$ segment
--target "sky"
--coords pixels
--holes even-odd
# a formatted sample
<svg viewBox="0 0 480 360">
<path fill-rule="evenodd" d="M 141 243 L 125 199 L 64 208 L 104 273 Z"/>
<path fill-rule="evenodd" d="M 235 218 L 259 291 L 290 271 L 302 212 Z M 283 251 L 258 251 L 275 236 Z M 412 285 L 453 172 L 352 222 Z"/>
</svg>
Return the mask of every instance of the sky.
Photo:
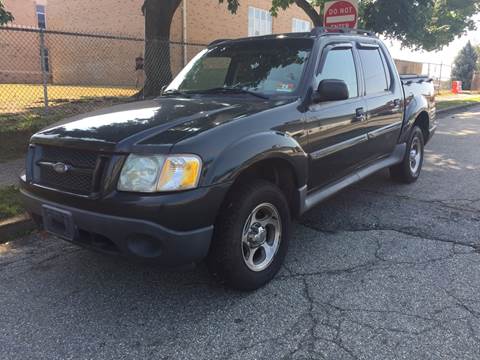
<svg viewBox="0 0 480 360">
<path fill-rule="evenodd" d="M 448 77 L 452 65 L 458 53 L 466 44 L 470 40 L 473 45 L 480 45 L 480 15 L 475 17 L 478 29 L 475 31 L 471 31 L 460 38 L 458 38 L 440 51 L 433 52 L 419 51 L 413 51 L 407 48 L 402 49 L 398 41 L 385 40 L 386 43 L 392 55 L 395 59 L 406 60 L 427 63 L 433 63 L 430 67 L 431 75 L 436 75 L 437 77 L 440 70 L 440 64 L 444 64 L 442 72 L 442 78 Z M 428 66 L 424 65 L 424 73 L 428 72 Z"/>
</svg>

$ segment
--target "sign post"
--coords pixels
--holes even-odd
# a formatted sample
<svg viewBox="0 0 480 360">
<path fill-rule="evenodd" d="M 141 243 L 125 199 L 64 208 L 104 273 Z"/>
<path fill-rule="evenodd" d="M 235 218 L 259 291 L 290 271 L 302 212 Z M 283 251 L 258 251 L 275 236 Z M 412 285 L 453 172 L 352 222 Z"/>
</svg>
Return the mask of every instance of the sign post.
<svg viewBox="0 0 480 360">
<path fill-rule="evenodd" d="M 358 18 L 358 0 L 338 0 L 336 1 L 325 2 L 324 15 L 324 27 L 338 27 L 357 28 Z"/>
</svg>

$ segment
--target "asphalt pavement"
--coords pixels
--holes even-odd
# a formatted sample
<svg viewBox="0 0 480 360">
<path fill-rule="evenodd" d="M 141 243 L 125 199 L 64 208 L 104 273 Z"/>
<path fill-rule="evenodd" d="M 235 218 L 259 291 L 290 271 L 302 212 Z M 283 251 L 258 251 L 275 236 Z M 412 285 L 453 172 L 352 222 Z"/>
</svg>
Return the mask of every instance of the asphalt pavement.
<svg viewBox="0 0 480 360">
<path fill-rule="evenodd" d="M 0 246 L 0 359 L 326 359 L 480 359 L 480 106 L 456 115 L 442 118 L 437 134 L 427 148 L 426 161 L 421 179 L 415 184 L 407 186 L 391 182 L 386 171 L 379 173 L 347 190 L 309 212 L 296 224 L 286 264 L 273 282 L 255 293 L 240 293 L 225 289 L 212 280 L 203 266 L 187 271 L 165 271 L 150 265 L 142 265 L 89 252 L 51 237 L 35 234 Z"/>
</svg>

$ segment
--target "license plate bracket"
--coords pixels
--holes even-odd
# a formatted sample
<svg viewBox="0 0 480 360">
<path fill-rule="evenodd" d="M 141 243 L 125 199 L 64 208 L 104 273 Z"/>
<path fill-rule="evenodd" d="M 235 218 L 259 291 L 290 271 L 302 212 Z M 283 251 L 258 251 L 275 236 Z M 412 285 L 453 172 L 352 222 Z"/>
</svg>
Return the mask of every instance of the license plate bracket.
<svg viewBox="0 0 480 360">
<path fill-rule="evenodd" d="M 46 205 L 42 205 L 42 210 L 44 229 L 48 232 L 52 234 L 60 237 L 73 242 L 75 235 L 75 227 L 72 214 L 70 212 Z"/>
</svg>

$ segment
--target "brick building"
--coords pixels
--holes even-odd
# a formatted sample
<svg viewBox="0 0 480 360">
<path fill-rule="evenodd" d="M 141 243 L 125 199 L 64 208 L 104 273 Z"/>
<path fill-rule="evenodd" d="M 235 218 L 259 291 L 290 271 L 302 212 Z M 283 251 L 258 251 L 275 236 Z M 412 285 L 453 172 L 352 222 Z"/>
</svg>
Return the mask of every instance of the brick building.
<svg viewBox="0 0 480 360">
<path fill-rule="evenodd" d="M 134 77 L 132 68 L 135 57 L 143 53 L 144 18 L 141 12 L 142 0 L 5 0 L 6 9 L 13 13 L 16 19 L 13 25 L 44 27 L 55 30 L 63 30 L 85 33 L 112 34 L 136 38 L 141 40 L 121 40 L 47 34 L 46 39 L 48 62 L 52 82 L 58 84 L 127 85 L 133 85 Z M 174 17 L 171 33 L 171 41 L 195 44 L 207 44 L 216 38 L 230 38 L 296 31 L 308 31 L 311 27 L 311 22 L 305 13 L 295 5 L 284 11 L 280 11 L 278 17 L 272 18 L 268 11 L 271 5 L 271 0 L 242 0 L 237 14 L 233 15 L 228 11 L 226 4 L 219 4 L 217 0 L 183 0 Z M 38 77 L 41 73 L 41 62 L 39 54 L 38 34 L 21 34 L 29 38 L 25 41 L 16 41 L 16 37 L 7 45 L 4 34 L 0 33 L 0 43 L 8 52 L 9 56 L 0 56 L 0 82 L 38 82 Z M 175 73 L 193 56 L 203 48 L 200 46 L 174 44 L 171 49 L 172 68 Z M 7 62 L 13 67 L 7 70 Z M 19 63 L 23 68 L 19 70 Z"/>
<path fill-rule="evenodd" d="M 39 38 L 38 34 L 32 33 L 4 33 L 0 32 L 0 83 L 35 82 L 40 82 L 42 78 L 41 63 L 41 59 L 39 49 Z M 13 13 L 15 17 L 13 25 L 18 26 L 34 28 L 45 25 L 45 10 L 46 0 L 4 0 L 4 4 L 7 10 Z"/>
<path fill-rule="evenodd" d="M 294 30 L 307 30 L 312 26 L 308 17 L 301 9 L 294 5 L 285 11 L 281 11 L 277 18 L 272 18 L 268 11 L 271 6 L 271 0 L 242 0 L 237 14 L 233 15 L 227 10 L 226 4 L 219 4 L 217 0 L 183 0 L 174 17 L 172 28 L 172 40 L 204 44 L 218 38 L 233 38 L 265 33 L 280 33 Z M 91 32 L 115 34 L 126 34 L 140 37 L 144 36 L 144 19 L 140 9 L 144 0 L 104 0 L 100 1 L 86 0 L 81 1 L 73 0 L 48 0 L 48 7 L 47 16 L 50 29 L 70 29 L 82 32 Z"/>
</svg>

